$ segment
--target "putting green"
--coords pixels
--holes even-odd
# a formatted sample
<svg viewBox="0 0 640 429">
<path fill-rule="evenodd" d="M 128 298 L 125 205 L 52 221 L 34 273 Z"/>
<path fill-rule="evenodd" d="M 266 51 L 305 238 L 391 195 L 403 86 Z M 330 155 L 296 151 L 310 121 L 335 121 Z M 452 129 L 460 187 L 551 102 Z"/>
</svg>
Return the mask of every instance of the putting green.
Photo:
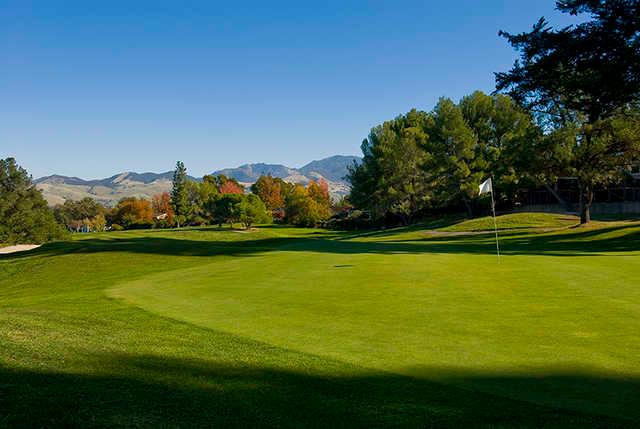
<svg viewBox="0 0 640 429">
<path fill-rule="evenodd" d="M 354 238 L 321 236 L 302 239 L 274 249 L 256 251 L 241 257 L 220 259 L 197 266 L 149 275 L 111 287 L 108 295 L 163 316 L 302 352 L 333 358 L 367 367 L 451 383 L 521 399 L 581 410 L 638 418 L 637 400 L 638 387 L 634 385 L 608 393 L 605 399 L 601 387 L 568 380 L 537 384 L 535 389 L 519 384 L 492 383 L 491 374 L 525 374 L 542 379 L 569 371 L 605 377 L 640 377 L 640 253 L 627 247 L 637 242 L 638 224 L 607 228 L 565 230 L 544 233 L 521 231 L 503 237 L 503 256 L 499 264 L 492 249 L 492 235 L 429 235 L 420 230 L 358 236 Z M 479 373 L 487 375 L 476 382 L 465 375 Z"/>
<path fill-rule="evenodd" d="M 463 222 L 441 219 L 411 228 L 348 233 L 270 226 L 249 232 L 214 228 L 135 231 L 74 235 L 71 241 L 50 243 L 32 251 L 0 256 L 0 427 L 388 427 L 599 427 L 629 427 L 640 423 L 640 265 L 640 222 L 606 222 L 575 228 L 576 217 L 527 214 L 499 217 L 503 258 L 497 263 L 490 218 Z"/>
</svg>

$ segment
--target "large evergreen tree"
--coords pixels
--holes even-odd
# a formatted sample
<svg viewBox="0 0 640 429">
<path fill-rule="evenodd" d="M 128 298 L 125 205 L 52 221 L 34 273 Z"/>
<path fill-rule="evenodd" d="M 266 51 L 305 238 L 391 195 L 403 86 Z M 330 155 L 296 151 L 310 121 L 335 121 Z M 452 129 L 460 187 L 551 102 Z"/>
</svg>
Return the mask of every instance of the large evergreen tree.
<svg viewBox="0 0 640 429">
<path fill-rule="evenodd" d="M 429 155 L 426 162 L 422 165 L 435 192 L 434 198 L 439 205 L 449 205 L 459 201 L 463 202 L 470 216 L 473 216 L 472 200 L 477 193 L 478 185 L 486 173 L 482 170 L 485 166 L 477 163 L 476 154 L 477 137 L 465 121 L 461 110 L 451 99 L 441 98 L 432 113 L 433 120 L 428 128 L 429 140 L 426 148 Z"/>
<path fill-rule="evenodd" d="M 542 164 L 534 161 L 544 161 L 534 154 L 540 148 L 542 133 L 531 114 L 518 105 L 511 97 L 502 94 L 488 95 L 478 90 L 470 95 L 463 97 L 459 104 L 462 115 L 467 125 L 475 135 L 474 158 L 471 169 L 482 174 L 475 177 L 483 181 L 488 176 L 492 177 L 496 197 L 504 202 L 514 201 L 517 197 L 517 191 L 539 181 L 539 174 Z"/>
<path fill-rule="evenodd" d="M 52 212 L 49 208 L 41 193 L 33 184 L 26 170 L 17 165 L 13 158 L 0 159 L 0 243 L 8 244 L 31 243 L 42 243 L 64 237 L 64 230 L 55 220 Z"/>
<path fill-rule="evenodd" d="M 574 15 L 589 14 L 592 18 L 580 24 L 553 30 L 542 17 L 534 26 L 532 31 L 519 34 L 500 33 L 520 54 L 520 58 L 510 71 L 496 74 L 497 90 L 507 92 L 524 106 L 536 112 L 555 137 L 574 135 L 560 146 L 569 160 L 569 170 L 573 170 L 580 189 L 581 223 L 588 223 L 594 186 L 614 180 L 634 161 L 639 150 L 637 138 L 628 138 L 633 129 L 619 122 L 621 115 L 627 115 L 640 101 L 640 0 L 562 0 L 556 2 L 557 10 Z M 620 138 L 621 128 L 626 128 L 625 138 Z"/>
<path fill-rule="evenodd" d="M 507 96 L 501 94 L 490 96 L 478 91 L 456 103 L 443 97 L 430 113 L 413 110 L 373 129 L 361 146 L 364 156 L 361 164 L 351 166 L 348 177 L 351 184 L 350 202 L 357 208 L 369 211 L 374 220 L 391 215 L 405 222 L 430 209 L 456 209 L 465 206 L 469 215 L 473 215 L 478 186 L 487 176 L 492 176 L 503 195 L 503 201 L 512 200 L 514 193 L 525 181 L 529 184 L 536 180 L 540 166 L 531 155 L 540 149 L 543 141 L 541 131 L 530 114 Z"/>
<path fill-rule="evenodd" d="M 183 161 L 177 161 L 172 183 L 171 199 L 171 203 L 174 213 L 174 218 L 178 227 L 185 223 L 190 213 L 189 192 L 187 181 L 188 181 L 186 170 Z"/>
<path fill-rule="evenodd" d="M 426 130 L 431 119 L 427 113 L 414 110 L 400 116 L 373 129 L 366 140 L 362 144 L 363 160 L 361 164 L 352 166 L 347 176 L 352 186 L 350 199 L 356 206 L 370 211 L 375 219 L 390 214 L 399 218 L 405 223 L 410 222 L 413 216 L 427 206 L 429 195 L 427 188 L 428 184 L 422 167 L 426 161 L 426 154 L 424 150 L 428 140 Z"/>
</svg>

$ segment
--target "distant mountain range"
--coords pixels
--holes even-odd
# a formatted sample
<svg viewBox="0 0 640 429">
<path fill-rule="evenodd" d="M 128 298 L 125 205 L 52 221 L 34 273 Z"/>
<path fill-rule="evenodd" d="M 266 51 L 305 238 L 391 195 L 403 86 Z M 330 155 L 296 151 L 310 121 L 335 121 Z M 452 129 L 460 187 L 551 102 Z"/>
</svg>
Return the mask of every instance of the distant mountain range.
<svg viewBox="0 0 640 429">
<path fill-rule="evenodd" d="M 85 197 L 91 197 L 105 205 L 112 206 L 120 199 L 126 197 L 150 198 L 155 194 L 170 190 L 173 171 L 161 173 L 145 172 L 147 173 L 124 172 L 104 179 L 86 180 L 76 177 L 53 175 L 39 178 L 34 181 L 36 185 L 42 192 L 49 204 L 53 205 L 61 203 L 68 199 L 79 200 Z M 266 164 L 262 163 L 246 164 L 236 168 L 229 168 L 213 172 L 213 174 L 224 174 L 237 180 L 246 187 L 250 186 L 262 175 L 271 175 L 292 183 L 300 183 L 305 184 L 312 180 L 324 179 L 328 182 L 330 193 L 336 198 L 345 195 L 349 192 L 349 187 L 345 177 L 347 173 L 347 167 L 355 162 L 359 163 L 361 158 L 354 156 L 347 156 L 337 155 L 312 162 L 298 169 L 278 164 Z M 191 176 L 190 180 L 201 180 Z"/>
</svg>

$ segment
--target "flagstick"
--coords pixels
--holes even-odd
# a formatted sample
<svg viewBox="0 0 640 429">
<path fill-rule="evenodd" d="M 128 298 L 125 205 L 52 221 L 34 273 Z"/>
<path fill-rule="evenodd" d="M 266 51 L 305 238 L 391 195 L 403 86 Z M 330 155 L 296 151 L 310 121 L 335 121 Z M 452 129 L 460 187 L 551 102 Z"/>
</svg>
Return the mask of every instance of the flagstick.
<svg viewBox="0 0 640 429">
<path fill-rule="evenodd" d="M 493 192 L 493 186 L 491 186 L 491 194 L 492 210 L 494 223 L 494 227 L 496 242 L 496 246 L 498 262 L 500 262 L 500 253 L 498 235 L 496 216 L 495 209 L 495 204 Z"/>
</svg>

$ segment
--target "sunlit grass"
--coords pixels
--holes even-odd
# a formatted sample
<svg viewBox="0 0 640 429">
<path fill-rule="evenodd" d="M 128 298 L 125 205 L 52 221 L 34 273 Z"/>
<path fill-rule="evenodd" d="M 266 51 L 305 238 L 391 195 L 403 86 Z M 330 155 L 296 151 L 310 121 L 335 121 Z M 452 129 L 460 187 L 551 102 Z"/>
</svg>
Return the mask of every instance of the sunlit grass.
<svg viewBox="0 0 640 429">
<path fill-rule="evenodd" d="M 531 214 L 499 218 L 504 255 L 498 264 L 492 234 L 483 232 L 488 218 L 449 224 L 433 235 L 431 225 L 358 234 L 271 226 L 247 232 L 201 228 L 78 235 L 71 243 L 54 243 L 24 254 L 0 258 L 0 425 L 53 426 L 368 426 L 383 425 L 406 426 L 626 426 L 640 417 L 640 321 L 640 222 L 597 223 L 588 228 L 575 228 L 576 218 Z M 474 235 L 450 235 L 468 230 Z"/>
</svg>

